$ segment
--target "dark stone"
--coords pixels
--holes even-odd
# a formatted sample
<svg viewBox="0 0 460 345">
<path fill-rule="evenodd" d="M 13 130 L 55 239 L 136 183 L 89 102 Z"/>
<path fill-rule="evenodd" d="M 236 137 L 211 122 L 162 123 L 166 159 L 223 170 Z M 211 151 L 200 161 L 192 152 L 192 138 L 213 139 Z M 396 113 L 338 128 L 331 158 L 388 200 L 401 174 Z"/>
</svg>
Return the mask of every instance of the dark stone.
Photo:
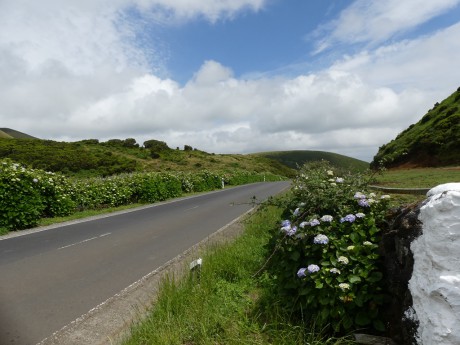
<svg viewBox="0 0 460 345">
<path fill-rule="evenodd" d="M 424 201 L 416 204 L 406 205 L 390 211 L 387 217 L 387 226 L 383 229 L 382 238 L 379 248 L 383 267 L 385 288 L 389 296 L 383 315 L 386 326 L 386 336 L 394 340 L 397 344 L 404 345 L 416 345 L 415 336 L 418 324 L 405 316 L 405 312 L 413 306 L 412 297 L 408 287 L 408 283 L 412 276 L 414 260 L 410 247 L 411 243 L 422 234 L 422 225 L 418 218 L 420 212 L 420 208 L 424 205 Z"/>
</svg>

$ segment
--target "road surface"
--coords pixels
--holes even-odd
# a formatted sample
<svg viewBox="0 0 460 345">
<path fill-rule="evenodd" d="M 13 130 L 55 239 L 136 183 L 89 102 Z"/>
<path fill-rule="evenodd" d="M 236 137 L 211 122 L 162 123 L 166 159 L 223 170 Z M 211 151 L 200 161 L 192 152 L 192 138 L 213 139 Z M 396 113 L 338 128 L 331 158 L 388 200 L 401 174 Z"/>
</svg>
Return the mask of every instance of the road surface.
<svg viewBox="0 0 460 345">
<path fill-rule="evenodd" d="M 251 199 L 264 200 L 288 187 L 288 182 L 251 184 L 172 201 L 133 211 L 88 221 L 83 221 L 17 237 L 0 239 L 0 344 L 28 345 L 36 344 L 125 288 L 186 250 L 252 208 Z"/>
</svg>

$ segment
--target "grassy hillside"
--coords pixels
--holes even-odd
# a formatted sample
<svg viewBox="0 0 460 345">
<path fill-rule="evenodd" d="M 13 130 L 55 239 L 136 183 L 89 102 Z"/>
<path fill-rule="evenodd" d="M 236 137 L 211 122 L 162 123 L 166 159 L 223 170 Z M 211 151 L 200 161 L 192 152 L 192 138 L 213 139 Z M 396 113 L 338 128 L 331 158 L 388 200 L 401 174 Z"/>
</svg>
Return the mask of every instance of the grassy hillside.
<svg viewBox="0 0 460 345">
<path fill-rule="evenodd" d="M 207 170 L 214 170 L 227 171 L 242 170 L 258 172 L 267 172 L 290 177 L 294 176 L 295 172 L 290 168 L 278 162 L 265 157 L 231 154 L 224 155 L 212 154 L 197 150 L 187 146 L 182 150 L 165 147 L 155 147 L 147 148 L 141 147 L 132 139 L 120 140 L 116 139 L 103 142 L 93 139 L 70 143 L 47 140 L 19 139 L 0 139 L 0 159 L 8 158 L 16 162 L 24 164 L 30 167 L 77 176 L 106 176 L 125 172 L 144 171 L 184 171 L 189 172 Z"/>
<path fill-rule="evenodd" d="M 106 176 L 118 173 L 140 171 L 184 171 L 189 172 L 206 170 L 215 171 L 228 171 L 241 170 L 259 172 L 268 172 L 289 177 L 295 177 L 295 168 L 306 162 L 316 160 L 328 160 L 334 165 L 353 170 L 363 170 L 368 168 L 368 163 L 344 156 L 326 152 L 314 151 L 295 151 L 273 152 L 246 155 L 238 154 L 216 154 L 204 152 L 185 145 L 183 149 L 171 149 L 163 142 L 152 140 L 148 141 L 146 147 L 141 147 L 131 138 L 123 140 L 113 139 L 106 142 L 100 142 L 96 139 L 90 139 L 77 142 L 59 142 L 48 140 L 26 139 L 0 139 L 0 159 L 7 158 L 34 168 L 63 173 L 67 175 L 80 176 Z"/>
<path fill-rule="evenodd" d="M 253 155 L 269 158 L 277 161 L 291 168 L 295 169 L 307 162 L 324 160 L 329 161 L 332 165 L 344 168 L 353 171 L 362 171 L 369 168 L 369 163 L 353 158 L 335 153 L 320 151 L 298 150 L 300 151 L 289 151 L 267 152 L 259 153 Z"/>
<path fill-rule="evenodd" d="M 435 167 L 460 165 L 460 87 L 457 91 L 440 103 L 436 103 L 433 108 L 428 111 L 419 122 L 410 126 L 400 134 L 393 140 L 380 148 L 371 165 L 376 168 L 381 161 L 386 168 L 399 167 Z"/>
<path fill-rule="evenodd" d="M 0 138 L 7 138 L 26 139 L 37 139 L 37 138 L 19 131 L 14 130 L 9 128 L 0 128 Z"/>
<path fill-rule="evenodd" d="M 0 129 L 0 138 L 5 138 L 9 139 L 13 138 L 12 136 L 6 133 Z"/>
</svg>

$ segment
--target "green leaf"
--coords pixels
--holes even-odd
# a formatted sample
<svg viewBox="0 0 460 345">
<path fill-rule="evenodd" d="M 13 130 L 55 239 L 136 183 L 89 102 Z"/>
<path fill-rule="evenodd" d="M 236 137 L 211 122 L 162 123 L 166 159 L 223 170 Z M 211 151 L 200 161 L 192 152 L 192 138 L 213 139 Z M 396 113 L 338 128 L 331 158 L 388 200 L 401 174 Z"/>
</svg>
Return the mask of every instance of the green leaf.
<svg viewBox="0 0 460 345">
<path fill-rule="evenodd" d="M 323 283 L 321 281 L 317 281 L 315 282 L 315 286 L 318 290 L 319 289 L 323 288 Z"/>
<path fill-rule="evenodd" d="M 373 323 L 373 327 L 377 330 L 381 332 L 384 332 L 385 330 L 385 326 L 383 322 L 379 320 L 374 320 Z"/>
<path fill-rule="evenodd" d="M 291 255 L 291 259 L 294 261 L 298 261 L 300 257 L 300 253 L 298 251 L 294 251 Z"/>
<path fill-rule="evenodd" d="M 355 318 L 355 323 L 360 326 L 365 326 L 369 324 L 370 324 L 371 320 L 368 316 L 367 313 L 362 312 L 358 312 L 358 313 Z"/>
<path fill-rule="evenodd" d="M 350 283 L 354 283 L 361 282 L 361 278 L 359 276 L 353 275 L 349 277 L 349 281 Z"/>
<path fill-rule="evenodd" d="M 358 243 L 360 242 L 360 238 L 358 234 L 356 233 L 352 233 L 351 235 L 350 233 L 350 238 L 354 243 Z"/>
<path fill-rule="evenodd" d="M 369 277 L 367 280 L 370 282 L 376 282 L 380 281 L 383 277 L 383 274 L 380 272 L 373 272 Z"/>
<path fill-rule="evenodd" d="M 351 328 L 353 324 L 353 321 L 351 317 L 347 315 L 345 315 L 343 319 L 343 326 L 345 330 L 346 328 L 346 330 Z"/>
</svg>

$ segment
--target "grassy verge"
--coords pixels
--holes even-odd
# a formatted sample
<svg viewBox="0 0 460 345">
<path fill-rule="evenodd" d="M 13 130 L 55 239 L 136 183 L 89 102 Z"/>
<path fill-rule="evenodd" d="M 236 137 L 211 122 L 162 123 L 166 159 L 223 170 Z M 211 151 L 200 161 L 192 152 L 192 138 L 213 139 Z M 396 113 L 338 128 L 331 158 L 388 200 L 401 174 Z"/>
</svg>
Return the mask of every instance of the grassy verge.
<svg viewBox="0 0 460 345">
<path fill-rule="evenodd" d="M 379 175 L 376 176 L 372 184 L 388 187 L 401 188 L 432 188 L 441 184 L 453 182 L 460 182 L 460 167 L 447 167 L 445 168 L 428 168 L 406 169 L 396 169 L 388 170 Z M 392 194 L 393 204 L 396 205 L 407 204 L 420 201 L 426 198 L 423 195 Z"/>
<path fill-rule="evenodd" d="M 283 313 L 271 288 L 270 280 L 263 274 L 256 277 L 253 275 L 264 265 L 265 247 L 269 237 L 269 230 L 279 221 L 281 210 L 273 206 L 264 206 L 247 220 L 245 232 L 233 242 L 211 248 L 203 257 L 203 265 L 199 277 L 193 274 L 182 280 L 166 279 L 162 282 L 158 298 L 147 318 L 140 324 L 133 326 L 130 338 L 125 341 L 124 345 L 137 344 L 302 344 L 353 344 L 351 340 L 345 338 L 337 339 L 326 338 L 319 332 L 312 331 L 310 325 L 289 323 L 289 316 Z"/>
<path fill-rule="evenodd" d="M 460 167 L 458 168 L 450 167 L 452 168 L 428 168 L 406 169 L 402 169 L 386 170 L 383 174 L 376 176 L 376 184 L 388 187 L 405 188 L 431 188 L 443 183 L 456 182 L 460 182 Z"/>
</svg>

